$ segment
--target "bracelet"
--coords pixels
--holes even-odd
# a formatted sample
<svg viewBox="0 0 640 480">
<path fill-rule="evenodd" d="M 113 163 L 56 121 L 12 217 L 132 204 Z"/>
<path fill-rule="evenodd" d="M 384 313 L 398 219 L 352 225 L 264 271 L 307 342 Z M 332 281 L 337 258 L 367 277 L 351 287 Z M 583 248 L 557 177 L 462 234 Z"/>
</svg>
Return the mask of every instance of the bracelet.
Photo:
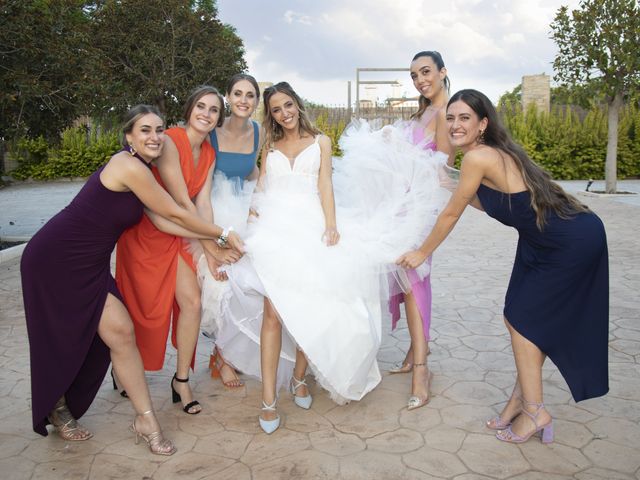
<svg viewBox="0 0 640 480">
<path fill-rule="evenodd" d="M 231 227 L 225 228 L 224 228 L 222 233 L 216 241 L 217 245 L 221 248 L 223 248 L 227 245 L 228 241 L 228 236 L 230 232 L 234 230 L 232 226 Z"/>
</svg>

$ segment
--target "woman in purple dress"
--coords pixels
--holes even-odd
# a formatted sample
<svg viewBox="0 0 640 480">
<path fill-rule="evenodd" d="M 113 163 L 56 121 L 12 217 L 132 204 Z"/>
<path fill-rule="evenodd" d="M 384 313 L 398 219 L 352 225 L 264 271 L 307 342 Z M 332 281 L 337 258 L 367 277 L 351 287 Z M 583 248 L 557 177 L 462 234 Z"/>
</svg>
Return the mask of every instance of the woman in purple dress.
<svg viewBox="0 0 640 480">
<path fill-rule="evenodd" d="M 515 260 L 505 299 L 504 320 L 510 335 L 517 373 L 511 397 L 500 414 L 486 423 L 487 427 L 497 431 L 498 440 L 520 444 L 538 432 L 542 432 L 542 442 L 547 443 L 553 440 L 553 419 L 543 404 L 542 367 L 547 355 L 565 378 L 575 402 L 607 394 L 608 388 L 608 260 L 606 235 L 602 220 L 558 185 L 509 137 L 489 99 L 477 90 L 460 90 L 448 102 L 446 119 L 452 144 L 464 153 L 458 186 L 430 234 L 419 248 L 401 256 L 397 263 L 406 268 L 415 268 L 425 262 L 452 230 L 467 205 L 472 205 L 504 224 L 516 228 L 519 236 Z"/>
<path fill-rule="evenodd" d="M 169 229 L 178 226 L 190 229 L 195 237 L 219 238 L 222 229 L 179 207 L 156 181 L 150 170 L 150 163 L 160 155 L 164 140 L 164 123 L 155 107 L 140 105 L 127 112 L 124 126 L 125 148 L 94 173 L 69 205 L 54 217 L 31 239 L 22 256 L 21 267 L 24 306 L 30 347 L 33 427 L 36 432 L 46 437 L 48 423 L 66 441 L 88 440 L 93 434 L 76 422 L 90 407 L 111 362 L 136 411 L 131 428 L 137 440 L 142 436 L 153 454 L 172 455 L 176 450 L 172 442 L 164 438 L 153 410 L 141 360 L 135 341 L 133 326 L 110 271 L 111 254 L 122 231 L 138 222 L 146 207 L 156 212 L 152 216 L 160 228 Z M 230 244 L 241 250 L 239 238 L 229 237 Z"/>
</svg>

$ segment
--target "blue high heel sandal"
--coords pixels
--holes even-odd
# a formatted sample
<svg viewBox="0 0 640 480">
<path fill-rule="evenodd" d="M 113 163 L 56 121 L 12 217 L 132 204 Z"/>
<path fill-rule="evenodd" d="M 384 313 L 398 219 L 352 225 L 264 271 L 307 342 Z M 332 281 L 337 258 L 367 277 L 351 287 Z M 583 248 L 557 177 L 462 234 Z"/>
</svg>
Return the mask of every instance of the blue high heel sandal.
<svg viewBox="0 0 640 480">
<path fill-rule="evenodd" d="M 290 390 L 293 395 L 294 399 L 294 403 L 301 408 L 308 410 L 311 406 L 312 402 L 312 396 L 309 394 L 303 397 L 296 395 L 297 389 L 303 386 L 307 387 L 306 381 L 304 377 L 300 380 L 296 379 L 293 375 L 290 382 Z"/>
<path fill-rule="evenodd" d="M 279 428 L 280 424 L 280 416 L 278 415 L 275 419 L 271 420 L 266 420 L 259 416 L 259 422 L 260 426 L 265 433 L 270 434 Z M 277 399 L 275 399 L 272 404 L 268 405 L 263 399 L 262 406 L 261 410 L 266 411 L 271 411 L 276 412 L 276 407 Z"/>
</svg>

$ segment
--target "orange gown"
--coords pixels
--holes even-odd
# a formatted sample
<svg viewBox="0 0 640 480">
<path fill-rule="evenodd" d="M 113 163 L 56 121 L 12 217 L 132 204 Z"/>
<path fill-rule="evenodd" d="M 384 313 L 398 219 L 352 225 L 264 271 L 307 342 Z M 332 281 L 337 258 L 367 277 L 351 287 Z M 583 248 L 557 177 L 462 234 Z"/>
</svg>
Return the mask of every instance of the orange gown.
<svg viewBox="0 0 640 480">
<path fill-rule="evenodd" d="M 195 271 L 195 266 L 183 238 L 160 232 L 144 214 L 140 223 L 124 231 L 117 243 L 116 258 L 116 282 L 134 324 L 136 341 L 144 363 L 145 370 L 161 370 L 163 366 L 169 329 L 171 324 L 172 344 L 176 347 L 176 326 L 179 319 L 179 310 L 175 297 L 178 255 Z M 182 173 L 190 197 L 194 198 L 201 190 L 206 180 L 208 172 L 215 161 L 215 151 L 206 140 L 202 145 L 198 165 L 194 167 L 192 151 L 185 129 L 180 127 L 174 127 L 164 132 L 172 139 L 178 150 Z M 153 166 L 152 171 L 157 181 L 166 189 L 157 169 Z"/>
</svg>

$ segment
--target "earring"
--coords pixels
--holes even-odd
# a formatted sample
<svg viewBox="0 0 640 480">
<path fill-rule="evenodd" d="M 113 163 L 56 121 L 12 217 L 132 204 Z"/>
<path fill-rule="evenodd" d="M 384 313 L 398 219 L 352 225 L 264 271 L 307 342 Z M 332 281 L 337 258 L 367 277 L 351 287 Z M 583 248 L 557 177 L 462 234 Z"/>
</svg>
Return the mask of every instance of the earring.
<svg viewBox="0 0 640 480">
<path fill-rule="evenodd" d="M 133 145 L 129 143 L 124 147 L 125 149 L 130 155 L 135 156 L 137 152 Z"/>
<path fill-rule="evenodd" d="M 485 141 L 484 134 L 485 131 L 484 130 L 480 130 L 476 141 L 477 141 L 478 144 L 484 144 Z"/>
</svg>

